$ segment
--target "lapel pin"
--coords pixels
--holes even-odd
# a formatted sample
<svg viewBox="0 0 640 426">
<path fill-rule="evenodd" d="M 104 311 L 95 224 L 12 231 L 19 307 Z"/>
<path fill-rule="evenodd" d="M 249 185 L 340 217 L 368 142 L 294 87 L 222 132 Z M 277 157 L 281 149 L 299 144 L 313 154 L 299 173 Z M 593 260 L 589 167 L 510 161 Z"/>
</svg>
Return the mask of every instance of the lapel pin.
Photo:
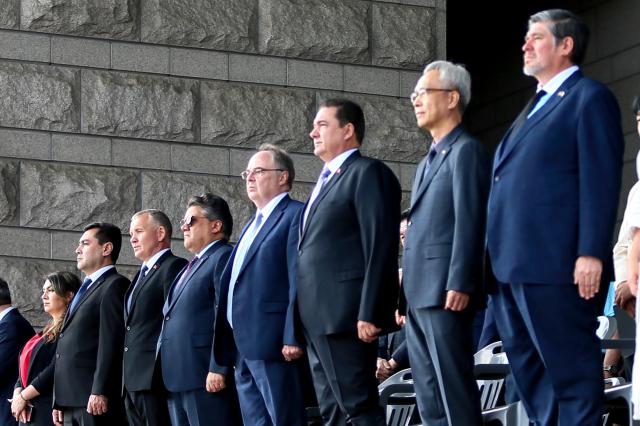
<svg viewBox="0 0 640 426">
<path fill-rule="evenodd" d="M 156 264 L 155 263 L 152 269 L 156 270 L 159 269 L 159 266 Z"/>
<path fill-rule="evenodd" d="M 335 173 L 337 174 L 341 173 L 341 168 L 338 168 Z"/>
<path fill-rule="evenodd" d="M 441 152 L 443 155 L 446 154 L 447 150 L 446 152 L 446 149 L 443 149 Z"/>
<path fill-rule="evenodd" d="M 564 91 L 559 91 L 557 94 L 557 96 L 561 97 L 565 97 L 564 96 L 566 92 Z"/>
</svg>

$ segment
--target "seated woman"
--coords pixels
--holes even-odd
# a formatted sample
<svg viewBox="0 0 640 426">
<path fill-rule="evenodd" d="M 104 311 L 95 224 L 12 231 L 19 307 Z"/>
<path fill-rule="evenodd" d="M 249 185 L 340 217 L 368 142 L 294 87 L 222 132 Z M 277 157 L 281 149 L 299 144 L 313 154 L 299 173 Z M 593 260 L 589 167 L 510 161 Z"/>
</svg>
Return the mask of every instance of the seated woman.
<svg viewBox="0 0 640 426">
<path fill-rule="evenodd" d="M 81 284 L 77 276 L 69 272 L 57 272 L 48 275 L 43 286 L 42 298 L 44 311 L 51 316 L 50 322 L 46 325 L 41 333 L 35 335 L 24 347 L 20 355 L 20 374 L 14 392 L 11 407 L 12 413 L 21 424 L 53 426 L 52 417 L 52 400 L 54 369 L 55 363 L 53 362 L 57 344 L 57 339 L 61 329 L 67 308 Z"/>
</svg>

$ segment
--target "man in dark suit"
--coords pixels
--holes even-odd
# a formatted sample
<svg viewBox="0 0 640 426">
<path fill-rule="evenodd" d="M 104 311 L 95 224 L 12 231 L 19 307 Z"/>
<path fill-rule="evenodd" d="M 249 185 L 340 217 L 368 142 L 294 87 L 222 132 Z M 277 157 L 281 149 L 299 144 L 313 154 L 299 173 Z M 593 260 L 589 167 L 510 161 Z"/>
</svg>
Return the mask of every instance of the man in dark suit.
<svg viewBox="0 0 640 426">
<path fill-rule="evenodd" d="M 265 143 L 251 159 L 242 175 L 246 182 L 247 195 L 257 208 L 256 216 L 245 226 L 222 277 L 222 288 L 217 320 L 215 350 L 220 362 L 235 367 L 235 377 L 243 420 L 246 425 L 305 425 L 304 407 L 297 363 L 290 362 L 302 356 L 301 344 L 296 334 L 295 313 L 295 279 L 299 217 L 303 204 L 290 198 L 288 193 L 291 189 L 295 175 L 292 159 L 283 149 Z"/>
<path fill-rule="evenodd" d="M 162 309 L 171 284 L 187 263 L 185 259 L 175 256 L 171 251 L 172 224 L 166 214 L 160 210 L 148 209 L 136 213 L 132 218 L 130 228 L 130 240 L 135 256 L 144 263 L 125 295 L 125 335 L 123 361 L 123 391 L 129 425 L 134 426 L 169 425 L 169 415 L 166 403 L 166 392 L 163 385 L 160 368 L 155 361 L 156 346 L 162 325 Z"/>
<path fill-rule="evenodd" d="M 611 256 L 610 243 L 618 205 L 623 148 L 619 109 L 615 97 L 603 84 L 584 77 L 578 67 L 584 59 L 588 38 L 588 28 L 576 15 L 564 10 L 549 10 L 532 15 L 524 44 L 524 73 L 538 80 L 538 93 L 509 129 L 496 152 L 493 168 L 493 184 L 488 205 L 487 244 L 492 272 L 496 279 L 497 293 L 494 298 L 496 321 L 518 389 L 531 420 L 538 425 L 577 424 L 586 426 L 600 424 L 603 406 L 602 356 L 595 332 L 597 311 L 594 296 L 599 289 L 604 262 Z"/>
<path fill-rule="evenodd" d="M 124 336 L 123 313 L 124 295 L 130 283 L 128 279 L 117 273 L 115 265 L 121 249 L 122 237 L 120 228 L 111 223 L 91 223 L 85 227 L 76 250 L 77 267 L 87 276 L 69 306 L 58 340 L 55 363 L 54 384 L 54 422 L 72 425 L 126 425 L 126 418 L 121 397 L 122 353 Z"/>
<path fill-rule="evenodd" d="M 172 426 L 190 425 L 194 426 L 207 425 L 214 421 L 218 425 L 237 425 L 240 417 L 232 370 L 215 362 L 213 349 L 214 325 L 220 290 L 220 278 L 232 250 L 228 242 L 234 225 L 228 205 L 224 199 L 210 193 L 190 198 L 181 228 L 184 234 L 184 247 L 195 255 L 187 266 L 180 272 L 172 285 L 162 310 L 164 320 L 157 347 L 157 355 L 160 359 L 163 380 L 168 392 L 168 406 Z"/>
<path fill-rule="evenodd" d="M 473 373 L 473 356 L 474 350 L 472 326 L 477 307 L 485 304 L 482 266 L 487 198 L 489 189 L 490 160 L 486 149 L 466 131 L 462 123 L 463 112 L 470 100 L 471 77 L 462 66 L 437 60 L 426 67 L 411 96 L 418 127 L 430 132 L 433 139 L 428 155 L 418 165 L 412 191 L 410 216 L 403 257 L 403 287 L 408 305 L 407 326 L 407 340 L 413 376 L 421 379 L 415 381 L 417 403 L 423 423 L 431 425 L 481 425 L 480 397 Z"/>
<path fill-rule="evenodd" d="M 18 376 L 18 361 L 20 350 L 24 345 L 35 333 L 28 321 L 22 316 L 16 308 L 12 306 L 12 301 L 10 291 L 8 284 L 4 279 L 0 278 L 0 424 L 5 425 L 15 425 L 16 421 L 11 414 L 11 404 L 6 401 L 13 396 L 13 388 Z"/>
<path fill-rule="evenodd" d="M 308 353 L 321 413 L 326 425 L 343 425 L 348 421 L 354 425 L 385 425 L 384 413 L 378 404 L 377 384 L 375 376 L 378 335 L 397 328 L 394 316 L 398 294 L 397 258 L 401 192 L 397 178 L 384 163 L 361 155 L 358 149 L 363 142 L 365 127 L 364 115 L 358 104 L 342 99 L 331 99 L 323 102 L 316 115 L 310 135 L 314 144 L 314 154 L 325 162 L 320 178 L 302 213 L 300 239 L 298 249 L 298 306 L 305 333 Z"/>
</svg>

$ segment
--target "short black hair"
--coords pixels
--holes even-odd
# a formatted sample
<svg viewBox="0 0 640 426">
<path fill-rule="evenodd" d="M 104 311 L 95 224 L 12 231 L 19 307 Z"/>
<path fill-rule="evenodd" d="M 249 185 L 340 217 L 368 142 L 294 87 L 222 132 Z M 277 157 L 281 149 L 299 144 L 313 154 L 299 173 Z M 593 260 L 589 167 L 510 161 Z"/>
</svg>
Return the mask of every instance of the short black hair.
<svg viewBox="0 0 640 426">
<path fill-rule="evenodd" d="M 8 284 L 4 279 L 0 278 L 0 305 L 2 305 L 11 304 L 12 302 L 10 290 Z"/>
<path fill-rule="evenodd" d="M 119 256 L 122 245 L 122 233 L 120 228 L 113 224 L 105 222 L 94 222 L 84 227 L 83 231 L 88 231 L 93 229 L 97 229 L 95 236 L 99 243 L 99 244 L 103 245 L 108 242 L 112 243 L 113 248 L 110 257 L 114 265 L 116 263 Z"/>
<path fill-rule="evenodd" d="M 573 41 L 573 49 L 571 53 L 571 62 L 576 65 L 581 65 L 585 59 L 590 33 L 589 28 L 580 17 L 567 10 L 561 9 L 551 9 L 536 13 L 529 18 L 529 25 L 539 22 L 543 23 L 547 23 L 547 26 L 557 42 L 561 41 L 566 37 L 571 37 Z"/>
<path fill-rule="evenodd" d="M 222 231 L 226 239 L 229 239 L 233 231 L 233 219 L 227 202 L 221 197 L 211 193 L 205 193 L 198 196 L 193 196 L 188 200 L 187 208 L 193 206 L 197 206 L 203 209 L 208 220 L 220 220 L 222 223 Z"/>
<path fill-rule="evenodd" d="M 640 114 L 640 95 L 638 95 L 634 97 L 634 99 L 632 103 L 632 110 L 634 114 L 636 116 Z"/>
<path fill-rule="evenodd" d="M 356 139 L 359 145 L 362 145 L 365 134 L 365 118 L 362 108 L 356 103 L 350 100 L 343 98 L 330 98 L 321 103 L 320 107 L 336 107 L 336 118 L 342 127 L 349 123 L 350 123 L 354 126 Z"/>
</svg>

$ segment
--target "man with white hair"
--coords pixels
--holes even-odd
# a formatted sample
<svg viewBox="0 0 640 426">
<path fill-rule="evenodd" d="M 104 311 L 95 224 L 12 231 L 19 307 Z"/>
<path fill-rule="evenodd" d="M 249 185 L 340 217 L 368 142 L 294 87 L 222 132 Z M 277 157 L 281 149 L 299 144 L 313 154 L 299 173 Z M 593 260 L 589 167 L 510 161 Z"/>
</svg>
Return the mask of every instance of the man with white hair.
<svg viewBox="0 0 640 426">
<path fill-rule="evenodd" d="M 403 286 L 408 306 L 406 334 L 419 411 L 424 425 L 482 425 L 478 388 L 473 377 L 473 350 L 472 325 L 476 309 L 485 305 L 482 266 L 487 199 L 489 188 L 490 161 L 486 149 L 464 129 L 461 123 L 464 110 L 470 100 L 470 75 L 462 66 L 438 60 L 427 66 L 411 97 L 418 126 L 430 133 L 433 139 L 429 152 L 418 166 L 412 190 L 411 205 L 403 259 Z"/>
</svg>

